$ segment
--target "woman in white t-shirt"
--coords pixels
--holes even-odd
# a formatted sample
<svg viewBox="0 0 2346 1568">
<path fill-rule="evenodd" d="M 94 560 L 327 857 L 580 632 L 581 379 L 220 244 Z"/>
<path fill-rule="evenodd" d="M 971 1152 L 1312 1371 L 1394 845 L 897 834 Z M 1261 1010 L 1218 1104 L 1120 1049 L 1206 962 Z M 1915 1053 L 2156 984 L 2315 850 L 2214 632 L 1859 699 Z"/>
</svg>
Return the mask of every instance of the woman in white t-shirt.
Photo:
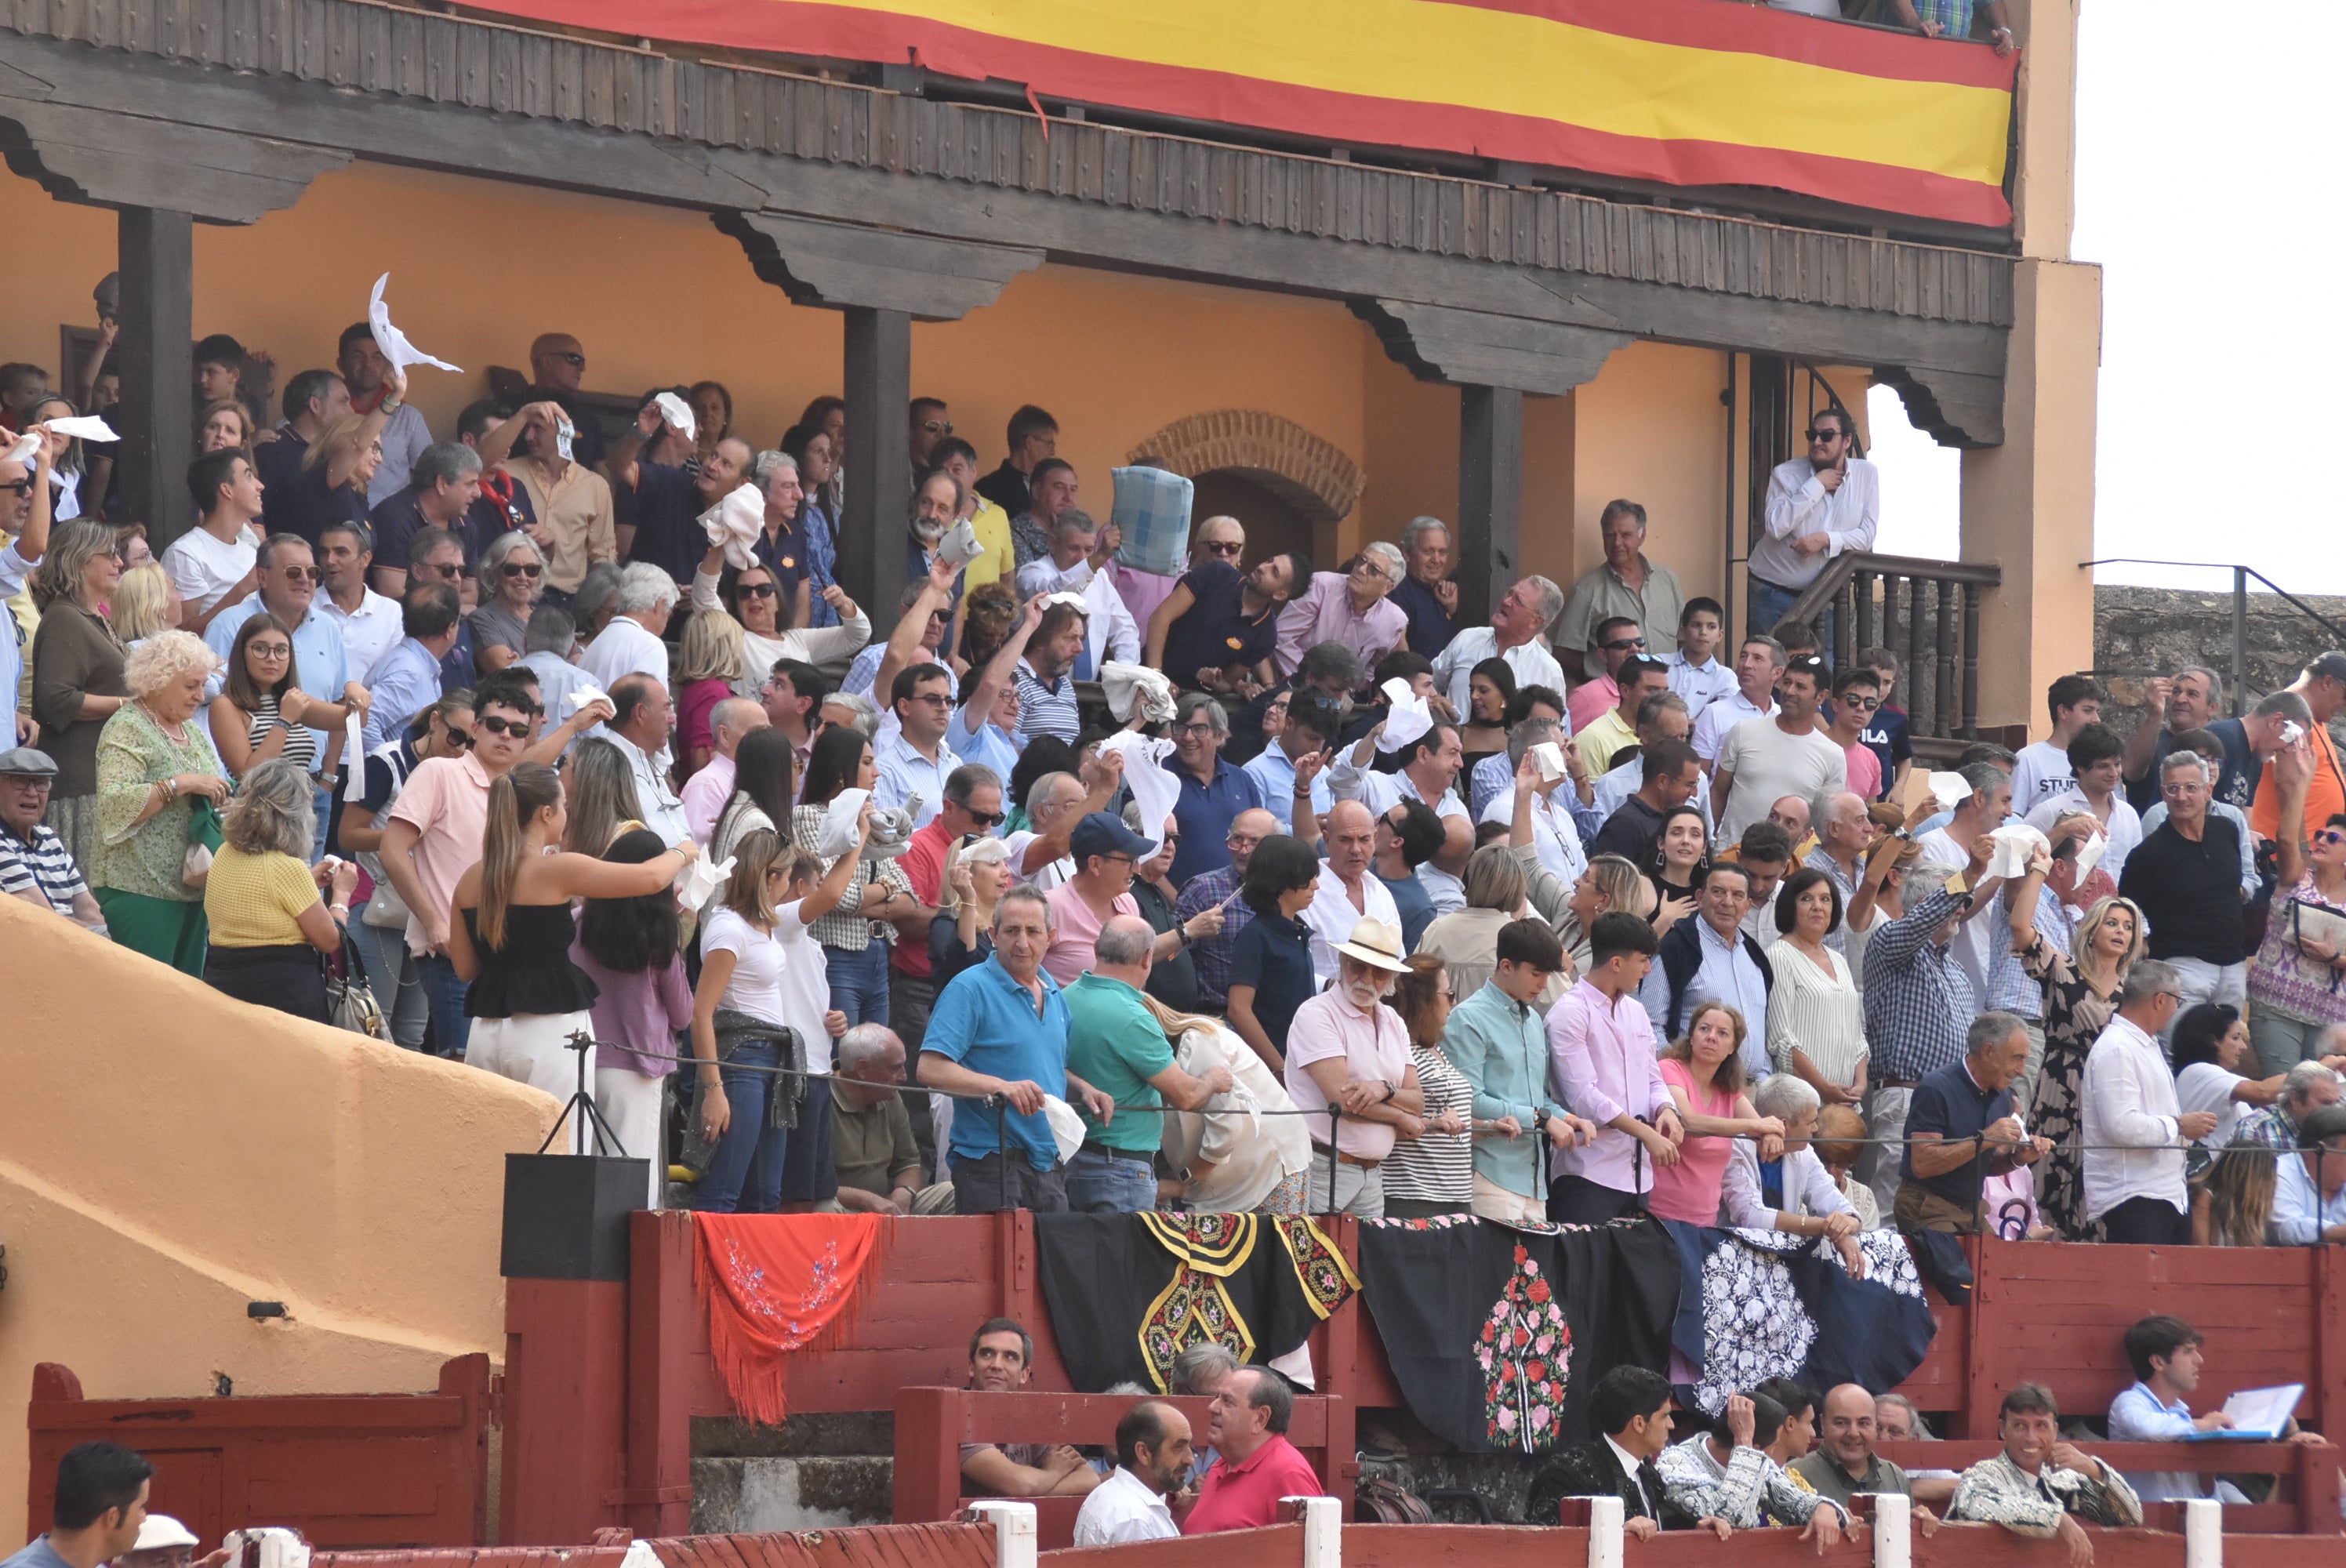
<svg viewBox="0 0 2346 1568">
<path fill-rule="evenodd" d="M 708 913 L 701 929 L 702 968 L 694 1003 L 691 1039 L 699 1088 L 696 1126 L 700 1139 L 714 1145 L 690 1206 L 715 1213 L 769 1213 L 825 1202 L 837 1191 L 830 1147 L 829 1085 L 784 1077 L 776 1069 L 828 1074 L 831 1040 L 847 1028 L 845 1014 L 831 1010 L 824 956 L 806 928 L 839 903 L 862 862 L 861 850 L 840 856 L 825 877 L 815 856 L 787 845 L 776 833 L 761 828 L 745 834 L 732 850 L 735 867 L 719 904 Z M 790 1097 L 803 1084 L 793 1127 L 778 1125 L 776 1095 Z M 779 1030 L 796 1030 L 806 1055 L 802 1064 L 788 1062 Z M 868 801 L 861 816 L 862 841 L 869 843 L 872 816 Z"/>
<path fill-rule="evenodd" d="M 2285 1079 L 2280 1075 L 2252 1081 L 2236 1071 L 2249 1057 L 2250 1041 L 2248 1027 L 2236 1007 L 2210 1003 L 2195 1005 L 2178 1017 L 2171 1035 L 2170 1053 L 2176 1074 L 2178 1100 L 2181 1113 L 2211 1112 L 2219 1118 L 2213 1132 L 2198 1142 L 2198 1150 L 2212 1153 L 2226 1147 L 2239 1119 L 2249 1108 L 2269 1105 L 2280 1096 Z M 2206 1163 L 2196 1151 L 2190 1163 L 2197 1168 Z"/>
</svg>

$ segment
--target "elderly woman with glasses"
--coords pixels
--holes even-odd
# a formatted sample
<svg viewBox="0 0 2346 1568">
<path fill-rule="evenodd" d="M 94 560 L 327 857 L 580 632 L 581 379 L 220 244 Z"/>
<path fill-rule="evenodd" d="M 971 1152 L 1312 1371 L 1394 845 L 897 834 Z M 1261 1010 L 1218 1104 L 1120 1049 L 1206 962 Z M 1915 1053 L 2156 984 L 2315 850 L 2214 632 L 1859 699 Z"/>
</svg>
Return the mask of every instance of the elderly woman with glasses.
<svg viewBox="0 0 2346 1568">
<path fill-rule="evenodd" d="M 152 636 L 125 661 L 122 678 L 130 700 L 117 708 L 99 733 L 96 768 L 96 860 L 89 877 L 113 941 L 196 976 L 202 973 L 207 935 L 202 889 L 185 881 L 196 799 L 216 808 L 228 798 L 229 782 L 205 728 L 194 722 L 217 659 L 200 638 L 182 631 L 164 631 Z"/>
<path fill-rule="evenodd" d="M 87 876 L 94 870 L 97 751 L 103 725 L 130 698 L 124 678 L 126 651 L 103 610 L 122 574 L 113 530 L 101 523 L 80 519 L 56 527 L 33 584 L 33 597 L 42 617 L 32 645 L 33 712 L 40 726 L 39 744 L 59 768 L 46 817 Z"/>
<path fill-rule="evenodd" d="M 544 557 L 533 542 L 523 533 L 510 531 L 496 537 L 483 552 L 477 567 L 481 602 L 468 618 L 476 669 L 484 673 L 503 669 L 522 657 L 526 649 L 527 621 L 536 604 L 544 573 Z"/>
</svg>

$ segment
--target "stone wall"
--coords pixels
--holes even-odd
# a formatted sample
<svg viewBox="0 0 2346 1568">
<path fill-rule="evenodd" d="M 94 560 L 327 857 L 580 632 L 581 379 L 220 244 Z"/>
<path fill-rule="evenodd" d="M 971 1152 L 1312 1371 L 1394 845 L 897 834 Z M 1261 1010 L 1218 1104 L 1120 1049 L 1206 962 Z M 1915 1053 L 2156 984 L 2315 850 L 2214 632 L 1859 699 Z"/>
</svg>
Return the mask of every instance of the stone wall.
<svg viewBox="0 0 2346 1568">
<path fill-rule="evenodd" d="M 2105 585 L 2095 590 L 2095 671 L 2112 694 L 2106 718 L 2121 735 L 2129 733 L 2141 718 L 2144 677 L 2196 663 L 2215 669 L 2230 684 L 2233 650 L 2233 601 L 2229 591 L 2188 591 Z M 2291 683 L 2310 658 L 2327 648 L 2346 647 L 2346 596 L 2307 597 L 2305 604 L 2342 630 L 2335 635 L 2277 595 L 2251 593 L 2248 601 L 2245 682 L 2250 700 Z M 2031 714 L 2032 731 L 2041 735 L 2047 716 L 2038 711 Z"/>
</svg>

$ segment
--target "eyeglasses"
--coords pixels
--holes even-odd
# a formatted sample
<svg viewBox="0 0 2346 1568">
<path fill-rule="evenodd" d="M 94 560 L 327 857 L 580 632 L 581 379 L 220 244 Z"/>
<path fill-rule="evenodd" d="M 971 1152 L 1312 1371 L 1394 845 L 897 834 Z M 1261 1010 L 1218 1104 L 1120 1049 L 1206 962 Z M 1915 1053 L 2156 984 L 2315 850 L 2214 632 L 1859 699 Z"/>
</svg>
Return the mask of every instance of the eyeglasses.
<svg viewBox="0 0 2346 1568">
<path fill-rule="evenodd" d="M 1212 555 L 1234 559 L 1242 555 L 1244 546 L 1242 543 L 1228 541 L 1204 542 L 1200 547 L 1205 553 Z"/>
<path fill-rule="evenodd" d="M 291 650 L 289 645 L 280 643 L 265 643 L 255 642 L 248 645 L 248 653 L 264 659 L 281 659 L 291 657 Z"/>
<path fill-rule="evenodd" d="M 525 577 L 535 579 L 541 575 L 543 568 L 541 564 L 506 563 L 502 567 L 503 574 L 509 578 Z"/>
<path fill-rule="evenodd" d="M 764 598 L 775 596 L 777 590 L 776 585 L 770 583 L 740 585 L 738 590 L 740 596 L 746 598 Z"/>
<path fill-rule="evenodd" d="M 1810 428 L 1805 433 L 1807 440 L 1812 443 L 1829 443 L 1845 438 L 1847 433 L 1834 429 L 1824 429 Z"/>
<path fill-rule="evenodd" d="M 493 717 L 481 717 L 476 721 L 479 728 L 491 736 L 509 736 L 518 738 L 525 738 L 530 729 L 530 721 L 524 719 L 508 719 Z"/>
<path fill-rule="evenodd" d="M 924 432 L 932 434 L 951 435 L 955 428 L 950 420 L 932 420 L 923 421 L 920 428 Z"/>
<path fill-rule="evenodd" d="M 1197 738 L 1209 737 L 1217 732 L 1210 722 L 1197 721 L 1175 727 L 1173 733 L 1176 737 Z"/>
<path fill-rule="evenodd" d="M 927 705 L 940 711 L 948 709 L 953 706 L 950 695 L 940 693 L 915 694 L 904 699 Z"/>
<path fill-rule="evenodd" d="M 1627 639 L 1618 639 L 1602 644 L 1600 647 L 1606 651 L 1624 651 L 1646 647 L 1647 642 L 1642 637 Z"/>
<path fill-rule="evenodd" d="M 33 493 L 35 483 L 31 477 L 0 484 L 0 492 L 10 492 L 21 497 L 29 497 Z"/>
</svg>

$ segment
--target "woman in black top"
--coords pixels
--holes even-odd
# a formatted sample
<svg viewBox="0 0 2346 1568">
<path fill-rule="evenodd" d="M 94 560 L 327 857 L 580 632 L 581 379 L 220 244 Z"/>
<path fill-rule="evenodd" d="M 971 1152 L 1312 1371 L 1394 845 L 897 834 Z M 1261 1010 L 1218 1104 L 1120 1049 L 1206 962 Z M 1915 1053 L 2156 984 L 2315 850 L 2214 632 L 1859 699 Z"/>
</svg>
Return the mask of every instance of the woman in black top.
<svg viewBox="0 0 2346 1568">
<path fill-rule="evenodd" d="M 473 1021 L 466 1063 L 567 1098 L 579 1085 L 580 1063 L 569 1047 L 573 1033 L 592 1037 L 597 986 L 570 958 L 576 932 L 570 907 L 573 899 L 622 899 L 652 893 L 668 886 L 699 849 L 689 839 L 649 861 L 627 865 L 574 852 L 556 852 L 566 823 L 563 789 L 553 769 L 524 762 L 491 784 L 482 860 L 462 874 L 454 894 L 447 954 L 459 977 L 468 982 L 465 1013 Z M 587 1152 L 584 1129 L 572 1119 L 571 1152 Z M 596 1063 L 590 1048 L 583 1064 L 591 1091 Z"/>
<path fill-rule="evenodd" d="M 1242 931 L 1234 945 L 1227 1011 L 1231 1027 L 1275 1074 L 1283 1071 L 1287 1031 L 1296 1010 L 1318 990 L 1310 948 L 1311 930 L 1300 918 L 1313 901 L 1321 868 L 1318 856 L 1300 840 L 1286 835 L 1272 835 L 1258 844 L 1242 885 L 1241 895 L 1258 917 Z"/>
<path fill-rule="evenodd" d="M 1707 834 L 1701 812 L 1691 805 L 1682 805 L 1663 813 L 1658 827 L 1653 847 L 1644 869 L 1657 890 L 1660 904 L 1656 915 L 1658 929 L 1662 927 L 1661 916 L 1668 915 L 1673 921 L 1692 911 L 1696 893 L 1708 871 L 1709 860 Z"/>
</svg>

